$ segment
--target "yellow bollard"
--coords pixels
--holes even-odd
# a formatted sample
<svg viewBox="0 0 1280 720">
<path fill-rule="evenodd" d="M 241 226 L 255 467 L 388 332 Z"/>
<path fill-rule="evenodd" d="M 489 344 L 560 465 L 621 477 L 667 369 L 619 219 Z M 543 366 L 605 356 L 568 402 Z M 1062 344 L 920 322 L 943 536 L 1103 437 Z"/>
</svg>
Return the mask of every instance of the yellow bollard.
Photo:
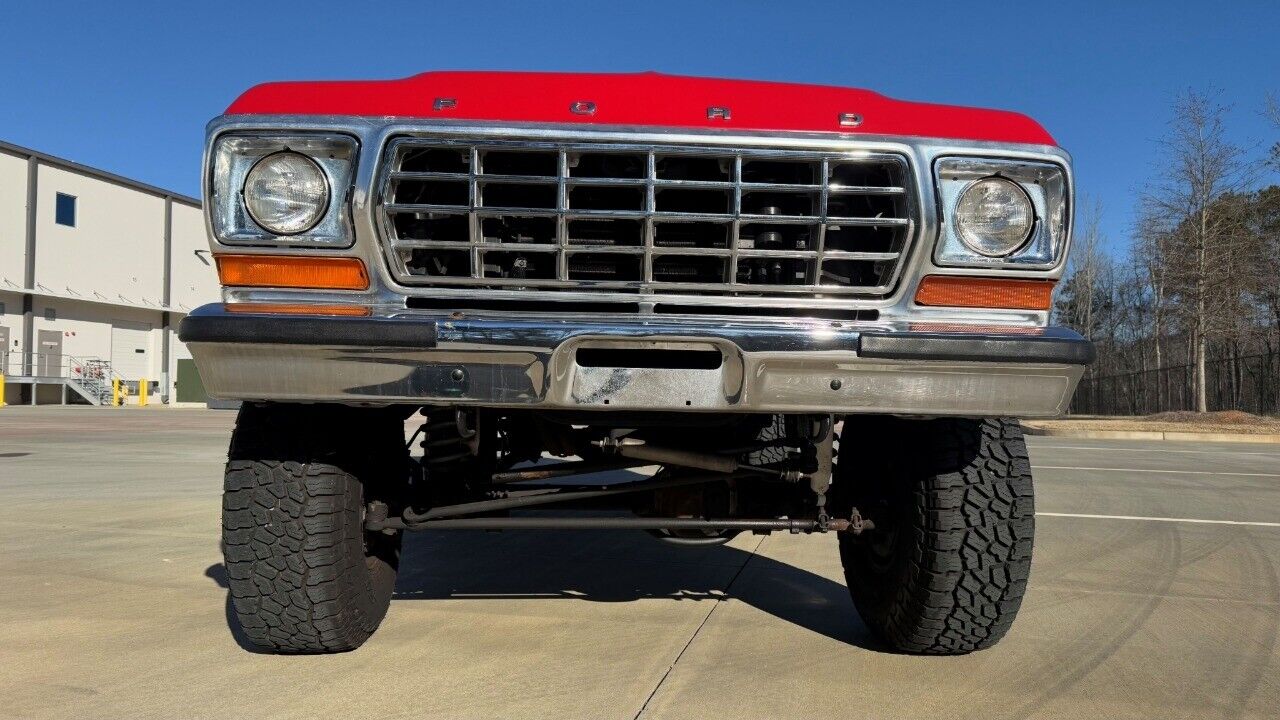
<svg viewBox="0 0 1280 720">
<path fill-rule="evenodd" d="M 121 406 L 121 381 L 118 379 L 112 379 L 112 406 Z"/>
<path fill-rule="evenodd" d="M 5 400 L 5 377 L 3 373 L 0 373 L 0 407 L 4 407 L 6 405 Z"/>
<path fill-rule="evenodd" d="M 144 407 L 148 405 L 149 382 L 146 378 L 139 380 L 139 400 L 138 405 Z"/>
</svg>

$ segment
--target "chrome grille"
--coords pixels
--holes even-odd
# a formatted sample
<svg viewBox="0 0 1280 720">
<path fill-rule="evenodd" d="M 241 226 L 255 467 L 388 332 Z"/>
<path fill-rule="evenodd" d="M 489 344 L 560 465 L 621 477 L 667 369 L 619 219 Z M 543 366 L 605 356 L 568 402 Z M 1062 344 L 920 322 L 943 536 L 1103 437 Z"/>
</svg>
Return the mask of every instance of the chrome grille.
<svg viewBox="0 0 1280 720">
<path fill-rule="evenodd" d="M 747 296 L 882 296 L 892 291 L 913 235 L 915 211 L 909 167 L 904 157 L 892 154 L 620 144 L 457 140 L 413 137 L 391 142 L 380 178 L 381 227 L 394 275 L 401 284 L 416 286 L 564 289 L 622 293 Z"/>
</svg>

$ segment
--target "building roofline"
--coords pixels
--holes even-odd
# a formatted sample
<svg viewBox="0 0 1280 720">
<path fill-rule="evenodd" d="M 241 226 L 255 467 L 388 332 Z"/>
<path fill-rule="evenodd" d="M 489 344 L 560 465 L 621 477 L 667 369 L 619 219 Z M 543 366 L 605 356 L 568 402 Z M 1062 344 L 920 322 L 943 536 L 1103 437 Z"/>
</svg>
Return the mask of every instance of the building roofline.
<svg viewBox="0 0 1280 720">
<path fill-rule="evenodd" d="M 191 312 L 193 308 L 182 306 L 176 306 L 122 300 L 118 301 L 103 297 L 90 297 L 66 293 L 53 292 L 41 286 L 36 288 L 19 288 L 13 285 L 0 285 L 0 295 L 5 293 L 18 296 L 27 295 L 34 297 L 73 303 L 84 303 L 159 313 L 167 312 L 173 315 L 185 315 Z"/>
<path fill-rule="evenodd" d="M 68 170 L 145 193 L 200 208 L 202 204 L 199 199 L 171 191 L 99 169 L 35 150 L 0 140 L 0 151 L 33 159 L 50 166 Z"/>
</svg>

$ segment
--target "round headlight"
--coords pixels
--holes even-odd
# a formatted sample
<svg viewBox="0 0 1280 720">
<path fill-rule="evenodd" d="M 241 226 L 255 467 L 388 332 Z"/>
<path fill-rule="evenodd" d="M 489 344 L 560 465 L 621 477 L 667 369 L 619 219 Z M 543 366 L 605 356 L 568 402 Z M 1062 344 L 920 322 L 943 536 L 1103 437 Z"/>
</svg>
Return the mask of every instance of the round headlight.
<svg viewBox="0 0 1280 720">
<path fill-rule="evenodd" d="M 254 221 L 267 231 L 281 235 L 293 235 L 309 230 L 317 224 L 324 215 L 329 199 L 328 181 L 322 169 L 310 158 L 294 152 L 282 151 L 263 157 L 251 169 L 246 177 L 243 190 L 245 207 Z"/>
<path fill-rule="evenodd" d="M 975 252 L 988 257 L 1002 257 L 1011 254 L 1024 244 L 1032 231 L 1035 218 L 1034 209 L 1028 196 L 1016 183 L 1000 177 L 989 177 L 972 183 L 962 194 L 956 207 L 955 222 L 957 233 L 964 244 Z"/>
</svg>

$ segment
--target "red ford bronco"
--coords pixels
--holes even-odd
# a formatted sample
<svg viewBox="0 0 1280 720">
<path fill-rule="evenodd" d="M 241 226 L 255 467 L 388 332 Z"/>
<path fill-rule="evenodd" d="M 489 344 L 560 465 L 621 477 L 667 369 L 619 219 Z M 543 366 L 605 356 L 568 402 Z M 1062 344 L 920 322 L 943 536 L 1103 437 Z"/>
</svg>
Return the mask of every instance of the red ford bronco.
<svg viewBox="0 0 1280 720">
<path fill-rule="evenodd" d="M 225 472 L 224 545 L 234 611 L 248 639 L 267 650 L 285 653 L 350 651 L 372 634 L 390 606 L 403 533 L 416 530 L 581 529 L 646 530 L 660 541 L 695 547 L 723 543 L 742 531 L 835 534 L 856 611 L 892 649 L 954 655 L 990 646 L 1008 630 L 1027 585 L 1034 523 L 1032 479 L 1018 418 L 1063 413 L 1093 349 L 1079 334 L 1049 325 L 1052 290 L 1065 265 L 1073 217 L 1071 160 L 1040 125 L 1019 114 L 893 100 L 868 90 L 641 74 L 434 72 L 394 81 L 277 83 L 253 87 L 209 125 L 204 168 L 205 209 L 224 300 L 191 313 L 180 326 L 211 397 L 242 401 Z"/>
</svg>

